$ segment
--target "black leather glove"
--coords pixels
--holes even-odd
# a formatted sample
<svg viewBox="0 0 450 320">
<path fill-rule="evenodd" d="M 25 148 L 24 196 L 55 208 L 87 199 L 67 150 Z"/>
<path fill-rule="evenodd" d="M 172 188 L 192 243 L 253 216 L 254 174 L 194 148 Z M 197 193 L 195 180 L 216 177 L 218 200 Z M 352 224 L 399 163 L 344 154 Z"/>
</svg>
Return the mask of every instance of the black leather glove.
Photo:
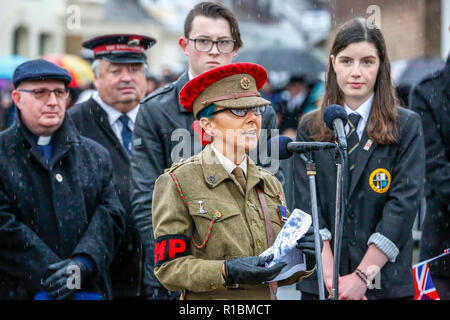
<svg viewBox="0 0 450 320">
<path fill-rule="evenodd" d="M 316 262 L 315 261 L 315 252 L 314 233 L 314 229 L 312 225 L 310 227 L 303 237 L 298 240 L 297 241 L 296 248 L 302 250 L 304 254 L 305 253 L 306 262 L 306 266 L 308 270 L 314 268 Z M 319 234 L 320 244 L 320 250 L 322 251 L 323 246 L 323 242 Z"/>
<path fill-rule="evenodd" d="M 286 264 L 285 262 L 280 262 L 270 267 L 264 267 L 265 263 L 270 262 L 273 258 L 273 253 L 265 257 L 253 256 L 248 256 L 226 260 L 225 263 L 226 285 L 241 284 L 259 284 L 271 280 L 277 276 Z"/>
<path fill-rule="evenodd" d="M 81 260 L 76 258 L 68 259 L 53 264 L 48 267 L 48 269 L 55 272 L 48 277 L 43 283 L 42 285 L 47 292 L 50 297 L 57 300 L 60 300 L 72 298 L 76 291 L 82 288 L 72 288 L 73 282 L 67 280 L 74 274 L 73 270 L 77 270 L 74 268 L 79 268 L 80 272 L 80 285 L 83 286 L 86 280 L 91 277 L 91 273 L 88 268 Z"/>
</svg>

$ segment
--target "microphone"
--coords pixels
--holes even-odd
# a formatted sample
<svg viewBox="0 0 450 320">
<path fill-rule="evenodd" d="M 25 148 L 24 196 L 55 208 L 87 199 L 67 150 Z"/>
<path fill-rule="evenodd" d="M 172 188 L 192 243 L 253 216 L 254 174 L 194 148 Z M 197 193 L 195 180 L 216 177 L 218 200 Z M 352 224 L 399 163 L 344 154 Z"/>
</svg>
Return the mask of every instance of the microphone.
<svg viewBox="0 0 450 320">
<path fill-rule="evenodd" d="M 336 104 L 332 104 L 326 108 L 323 115 L 324 121 L 328 128 L 334 131 L 336 139 L 338 143 L 343 150 L 347 150 L 347 142 L 345 133 L 344 128 L 348 121 L 348 117 L 346 112 L 344 108 Z"/>
<path fill-rule="evenodd" d="M 328 142 L 295 142 L 290 138 L 286 136 L 276 136 L 270 139 L 267 150 L 269 155 L 271 155 L 272 144 L 275 149 L 278 148 L 279 152 L 279 159 L 282 160 L 290 158 L 294 153 L 301 154 L 306 152 L 337 148 L 336 144 Z"/>
</svg>

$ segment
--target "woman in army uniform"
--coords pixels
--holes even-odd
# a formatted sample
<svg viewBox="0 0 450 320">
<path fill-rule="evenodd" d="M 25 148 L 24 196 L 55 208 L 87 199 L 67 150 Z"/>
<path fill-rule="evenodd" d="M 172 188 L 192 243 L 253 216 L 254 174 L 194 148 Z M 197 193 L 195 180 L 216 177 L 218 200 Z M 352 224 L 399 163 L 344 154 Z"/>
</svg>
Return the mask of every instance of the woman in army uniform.
<svg viewBox="0 0 450 320">
<path fill-rule="evenodd" d="M 180 93 L 180 101 L 184 108 L 193 112 L 197 120 L 194 124 L 194 128 L 201 138 L 204 150 L 195 156 L 173 166 L 157 179 L 153 197 L 153 221 L 155 240 L 155 275 L 168 290 L 183 290 L 184 299 L 267 299 L 275 297 L 277 284 L 269 281 L 278 275 L 285 263 L 278 263 L 269 268 L 264 266 L 273 256 L 259 257 L 273 242 L 282 227 L 280 212 L 286 212 L 286 203 L 282 186 L 273 174 L 257 166 L 247 155 L 248 151 L 256 148 L 261 129 L 261 115 L 270 102 L 260 97 L 259 90 L 267 78 L 266 71 L 258 65 L 247 63 L 236 63 L 213 69 L 195 78 L 186 84 Z M 307 268 L 314 269 L 314 249 L 313 236 L 310 232 L 298 242 L 297 247 L 307 253 Z M 289 279 L 286 284 L 298 281 L 312 273 L 310 269 L 299 273 Z"/>
</svg>

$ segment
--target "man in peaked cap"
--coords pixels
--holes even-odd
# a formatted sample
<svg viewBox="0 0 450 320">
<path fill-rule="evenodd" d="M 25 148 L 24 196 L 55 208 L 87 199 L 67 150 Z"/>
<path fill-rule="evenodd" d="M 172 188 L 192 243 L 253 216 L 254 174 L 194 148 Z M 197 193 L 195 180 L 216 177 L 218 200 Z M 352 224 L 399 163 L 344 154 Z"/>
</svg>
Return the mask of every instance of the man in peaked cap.
<svg viewBox="0 0 450 320">
<path fill-rule="evenodd" d="M 17 67 L 13 75 L 15 90 L 11 93 L 19 116 L 16 124 L 0 134 L 0 236 L 0 299 L 31 299 L 43 290 L 52 299 L 67 299 L 75 297 L 79 291 L 95 292 L 105 298 L 111 298 L 109 273 L 108 268 L 120 241 L 124 228 L 123 209 L 117 197 L 112 182 L 112 167 L 109 153 L 97 143 L 80 135 L 69 118 L 65 116 L 68 95 L 67 88 L 71 78 L 67 71 L 47 61 L 39 59 L 25 62 Z"/>
<path fill-rule="evenodd" d="M 93 68 L 95 79 L 94 83 L 97 90 L 90 99 L 70 109 L 69 114 L 82 135 L 86 136 L 103 145 L 111 154 L 114 171 L 114 184 L 121 202 L 126 212 L 126 233 L 120 249 L 112 264 L 111 269 L 113 288 L 115 298 L 135 297 L 140 295 L 142 272 L 142 251 L 138 235 L 131 217 L 131 205 L 129 193 L 131 138 L 139 107 L 140 100 L 144 98 L 147 88 L 146 77 L 147 61 L 145 51 L 156 43 L 155 39 L 142 35 L 120 34 L 113 34 L 100 36 L 83 42 L 84 47 L 93 50 L 94 56 Z"/>
<path fill-rule="evenodd" d="M 240 34 L 238 22 L 232 11 L 221 3 L 207 1 L 196 4 L 186 17 L 184 24 L 184 34 L 179 40 L 179 46 L 188 59 L 188 67 L 176 81 L 154 91 L 142 101 L 133 136 L 133 154 L 131 167 L 132 175 L 132 197 L 133 215 L 145 248 L 145 267 L 144 284 L 146 288 L 146 296 L 150 299 L 165 299 L 171 297 L 154 275 L 153 260 L 154 244 L 152 222 L 152 196 L 156 179 L 175 161 L 180 160 L 172 158 L 172 152 L 184 145 L 188 146 L 185 158 L 198 153 L 201 149 L 192 125 L 195 119 L 193 113 L 183 108 L 179 101 L 179 94 L 182 87 L 190 80 L 211 69 L 232 63 L 243 43 Z M 262 128 L 267 130 L 267 141 L 271 136 L 271 130 L 276 128 L 275 113 L 272 107 L 268 107 L 263 116 Z M 184 132 L 186 138 L 181 142 L 176 132 Z"/>
</svg>

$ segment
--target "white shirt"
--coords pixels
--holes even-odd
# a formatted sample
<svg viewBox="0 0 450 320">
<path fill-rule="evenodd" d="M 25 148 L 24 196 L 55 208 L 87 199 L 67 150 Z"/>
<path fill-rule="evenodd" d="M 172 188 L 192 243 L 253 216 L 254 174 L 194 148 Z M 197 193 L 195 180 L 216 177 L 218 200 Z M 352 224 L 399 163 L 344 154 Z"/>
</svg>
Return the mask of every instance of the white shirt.
<svg viewBox="0 0 450 320">
<path fill-rule="evenodd" d="M 361 117 L 358 123 L 358 125 L 356 129 L 357 135 L 358 133 L 359 140 L 361 140 L 363 132 L 369 117 L 373 101 L 374 95 L 373 93 L 368 99 L 355 110 L 353 110 L 345 104 L 343 104 L 348 116 L 352 113 L 356 113 L 360 115 Z M 350 126 L 347 122 L 347 125 L 344 127 L 347 135 L 350 130 Z"/>
<path fill-rule="evenodd" d="M 118 138 L 123 144 L 121 133 L 123 127 L 121 122 L 120 122 L 119 118 L 122 114 L 121 112 L 108 105 L 102 100 L 97 91 L 91 96 L 100 106 L 107 114 L 109 123 L 113 131 Z M 138 105 L 127 113 L 126 113 L 130 119 L 128 123 L 129 128 L 132 132 L 134 130 L 134 126 L 139 109 L 139 103 Z"/>
<path fill-rule="evenodd" d="M 215 148 L 213 144 L 211 144 L 211 146 L 215 153 L 219 161 L 224 167 L 226 171 L 230 174 L 232 174 L 233 170 L 237 167 L 234 163 Z M 246 178 L 247 176 L 247 157 L 245 157 L 243 161 L 239 165 L 239 166 L 243 171 Z"/>
<path fill-rule="evenodd" d="M 188 70 L 188 77 L 189 81 L 195 78 L 193 74 L 192 74 L 190 70 Z"/>
</svg>

